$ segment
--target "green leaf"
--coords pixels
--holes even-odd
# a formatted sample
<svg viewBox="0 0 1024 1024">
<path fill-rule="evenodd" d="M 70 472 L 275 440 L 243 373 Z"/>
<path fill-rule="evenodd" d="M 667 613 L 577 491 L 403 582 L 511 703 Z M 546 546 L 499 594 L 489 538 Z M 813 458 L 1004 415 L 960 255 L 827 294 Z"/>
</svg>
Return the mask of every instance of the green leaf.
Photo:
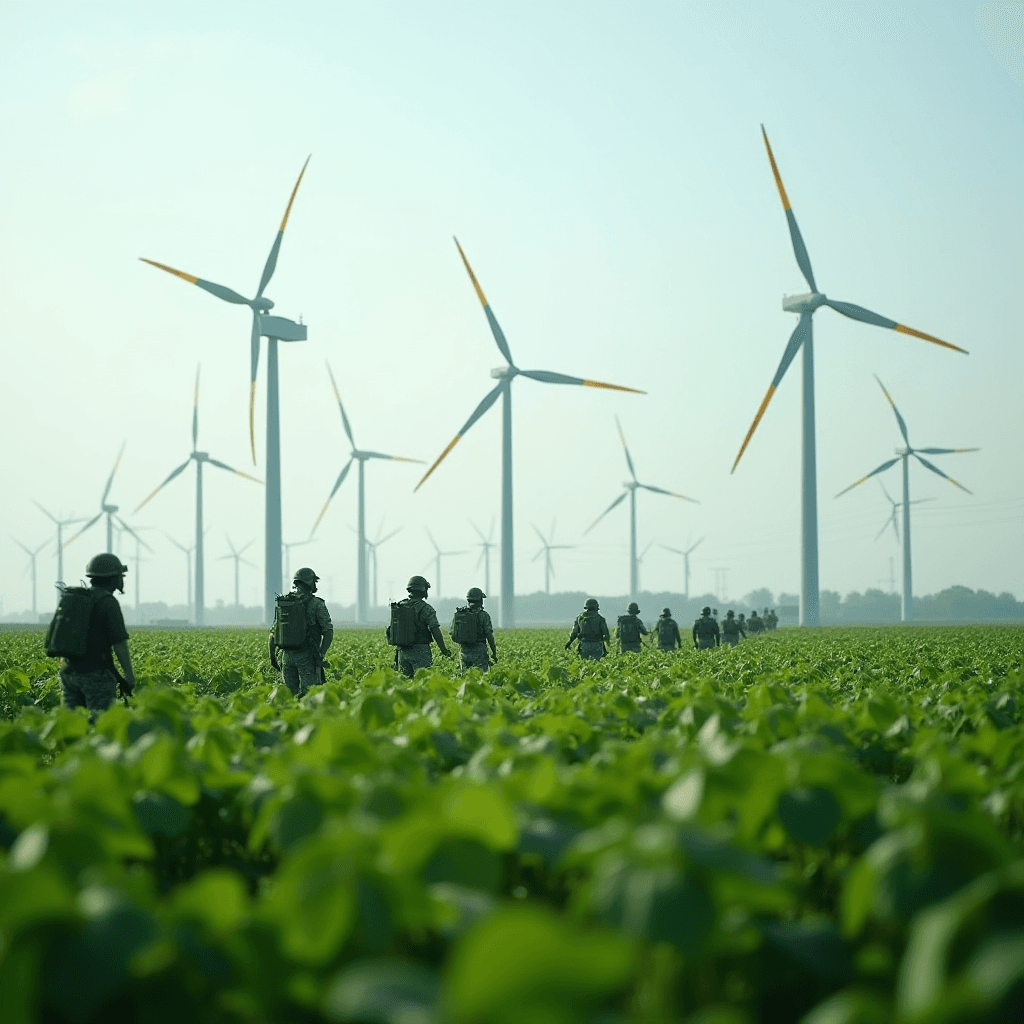
<svg viewBox="0 0 1024 1024">
<path fill-rule="evenodd" d="M 245 883 L 239 875 L 232 871 L 220 868 L 208 870 L 174 891 L 171 906 L 176 918 L 201 922 L 212 934 L 227 935 L 234 931 L 248 914 L 249 906 Z"/>
<path fill-rule="evenodd" d="M 397 960 L 374 960 L 353 964 L 337 974 L 329 984 L 323 1000 L 323 1012 L 328 1019 L 335 1022 L 357 1022 L 361 1024 L 434 1024 L 438 1019 L 436 1009 L 440 988 L 439 977 L 426 967 Z"/>
<path fill-rule="evenodd" d="M 841 811 L 838 803 L 830 791 L 822 787 L 804 787 L 783 793 L 778 799 L 778 815 L 786 831 L 795 842 L 821 847 L 826 846 L 841 819 Z"/>
</svg>

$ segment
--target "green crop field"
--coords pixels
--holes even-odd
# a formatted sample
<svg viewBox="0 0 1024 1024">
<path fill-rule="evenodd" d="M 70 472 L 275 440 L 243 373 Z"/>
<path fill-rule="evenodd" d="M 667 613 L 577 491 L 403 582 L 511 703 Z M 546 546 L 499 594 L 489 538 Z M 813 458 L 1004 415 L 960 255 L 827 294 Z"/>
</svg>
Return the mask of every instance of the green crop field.
<svg viewBox="0 0 1024 1024">
<path fill-rule="evenodd" d="M 545 1024 L 647 1022 L 865 1024 L 1024 1020 L 1024 628 L 787 630 L 707 653 L 652 651 L 585 666 L 561 648 L 565 632 L 525 630 L 497 637 L 502 661 L 486 678 L 443 662 L 410 682 L 393 672 L 380 632 L 337 632 L 326 683 L 297 703 L 268 666 L 264 631 L 135 633 L 131 643 L 140 683 L 131 707 L 115 705 L 95 723 L 61 708 L 54 663 L 42 657 L 41 633 L 0 633 L 0 1022 L 380 1022 L 384 1024 Z"/>
</svg>

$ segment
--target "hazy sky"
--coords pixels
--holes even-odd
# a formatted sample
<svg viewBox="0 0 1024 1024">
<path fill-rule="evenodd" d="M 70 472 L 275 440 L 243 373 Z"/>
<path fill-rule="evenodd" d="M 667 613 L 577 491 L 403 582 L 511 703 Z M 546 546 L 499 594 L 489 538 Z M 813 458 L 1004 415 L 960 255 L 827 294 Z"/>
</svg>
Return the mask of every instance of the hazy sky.
<svg viewBox="0 0 1024 1024">
<path fill-rule="evenodd" d="M 644 388 L 644 397 L 516 380 L 513 389 L 518 592 L 544 586 L 533 523 L 578 546 L 556 559 L 556 588 L 625 593 L 629 517 L 625 502 L 582 538 L 627 478 L 613 416 L 619 415 L 641 480 L 700 499 L 699 506 L 642 491 L 638 497 L 639 539 L 681 547 L 704 536 L 692 559 L 692 590 L 709 590 L 723 567 L 730 598 L 760 586 L 798 591 L 800 360 L 790 369 L 735 474 L 729 470 L 796 323 L 780 298 L 804 291 L 758 126 L 765 124 L 821 290 L 967 348 L 969 357 L 822 310 L 815 316 L 821 587 L 847 592 L 880 585 L 900 551 L 890 533 L 874 540 L 890 509 L 875 480 L 835 501 L 832 495 L 891 456 L 901 436 L 872 373 L 886 382 L 918 445 L 983 449 L 933 460 L 973 492 L 969 496 L 915 464 L 910 472 L 914 517 L 915 592 L 927 594 L 956 583 L 1024 596 L 1021 239 L 1024 235 L 1024 14 L 1021 3 L 591 3 L 0 3 L 0 135 L 3 139 L 0 270 L 5 312 L 0 596 L 5 614 L 29 606 L 27 559 L 12 538 L 34 548 L 54 533 L 32 498 L 58 513 L 93 515 L 122 440 L 128 444 L 110 496 L 155 548 L 143 571 L 143 600 L 185 601 L 185 559 L 163 534 L 193 542 L 194 473 L 190 468 L 135 517 L 131 511 L 189 453 L 193 380 L 201 361 L 200 449 L 262 477 L 266 360 L 259 371 L 256 469 L 248 450 L 249 313 L 139 262 L 142 255 L 252 295 L 302 161 L 312 153 L 268 292 L 280 314 L 309 324 L 309 342 L 281 347 L 285 539 L 304 539 L 349 453 L 324 366 L 330 360 L 359 446 L 434 461 L 486 392 L 501 359 L 451 238 L 458 235 L 519 364 Z M 414 496 L 422 466 L 377 462 L 367 466 L 368 527 L 404 528 L 380 553 L 382 600 L 431 561 L 427 526 L 443 547 L 473 550 L 445 565 L 445 595 L 481 582 L 470 519 L 486 532 L 500 505 L 500 406 L 493 407 Z M 208 604 L 232 597 L 226 533 L 262 562 L 263 496 L 260 486 L 211 468 L 205 472 Z M 337 495 L 311 546 L 294 551 L 292 565 L 313 564 L 334 601 L 355 599 L 355 474 Z M 654 547 L 642 567 L 642 588 L 682 590 L 682 560 Z M 105 542 L 100 523 L 65 551 L 71 581 Z M 40 610 L 53 606 L 54 545 L 39 555 Z M 242 601 L 261 602 L 263 569 L 243 569 Z M 897 466 L 881 478 L 895 498 L 901 487 Z"/>
</svg>

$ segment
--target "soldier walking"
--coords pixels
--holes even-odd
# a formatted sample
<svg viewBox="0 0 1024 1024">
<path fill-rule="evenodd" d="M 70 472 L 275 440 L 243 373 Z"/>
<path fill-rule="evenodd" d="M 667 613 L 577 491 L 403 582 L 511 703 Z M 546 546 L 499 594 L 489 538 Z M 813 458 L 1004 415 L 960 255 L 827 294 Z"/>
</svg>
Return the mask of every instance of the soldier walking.
<svg viewBox="0 0 1024 1024">
<path fill-rule="evenodd" d="M 460 645 L 460 665 L 463 670 L 473 667 L 479 668 L 483 673 L 488 672 L 491 663 L 488 658 L 488 646 L 495 665 L 498 660 L 491 619 L 488 612 L 483 608 L 483 601 L 486 596 L 480 588 L 472 587 L 467 593 L 466 598 L 468 605 L 455 611 L 449 633 L 452 640 Z"/>
<path fill-rule="evenodd" d="M 324 658 L 333 641 L 333 624 L 325 602 L 315 594 L 319 577 L 310 567 L 301 567 L 293 574 L 293 588 L 291 594 L 278 599 L 278 611 L 274 629 L 270 633 L 268 644 L 269 657 L 273 667 L 282 671 L 284 682 L 295 697 L 304 696 L 310 687 L 325 682 Z M 294 625 L 289 624 L 289 635 L 285 636 L 282 618 L 282 603 L 288 599 L 295 613 Z M 276 650 L 283 650 L 282 664 L 278 664 Z"/>
<path fill-rule="evenodd" d="M 642 644 L 642 636 L 646 636 L 649 632 L 639 617 L 639 605 L 635 602 L 631 602 L 628 606 L 626 614 L 618 617 L 616 631 L 620 652 L 639 652 Z"/>
<path fill-rule="evenodd" d="M 579 639 L 578 651 L 581 658 L 592 660 L 600 660 L 607 653 L 605 644 L 610 642 L 610 633 L 605 619 L 599 612 L 599 602 L 592 597 L 585 601 L 584 610 L 576 619 L 570 636 L 564 647 L 568 650 L 575 639 Z"/>
<path fill-rule="evenodd" d="M 733 611 L 729 610 L 721 627 L 722 636 L 727 643 L 732 647 L 736 647 L 739 642 L 739 638 L 741 633 L 746 640 L 746 633 L 741 622 L 736 619 Z"/>
<path fill-rule="evenodd" d="M 681 646 L 681 634 L 677 623 L 671 616 L 670 608 L 664 608 L 657 623 L 656 628 L 659 649 L 663 651 L 673 650 Z"/>
<path fill-rule="evenodd" d="M 720 628 L 718 623 L 712 616 L 711 607 L 705 606 L 700 617 L 695 621 L 692 631 L 693 642 L 696 649 L 702 650 L 720 646 Z"/>
<path fill-rule="evenodd" d="M 394 667 L 409 679 L 420 668 L 432 667 L 431 639 L 437 644 L 443 656 L 451 658 L 452 654 L 446 644 L 434 609 L 425 601 L 430 584 L 423 576 L 415 575 L 410 578 L 406 586 L 408 597 L 391 605 L 391 621 L 386 631 L 388 643 L 396 648 Z"/>
<path fill-rule="evenodd" d="M 59 671 L 64 706 L 68 708 L 85 707 L 93 720 L 116 700 L 119 685 L 123 696 L 131 696 L 135 686 L 135 677 L 127 642 L 129 637 L 118 600 L 114 597 L 114 590 L 124 593 L 124 576 L 128 569 L 113 553 L 101 553 L 92 558 L 85 569 L 91 586 L 87 588 L 73 587 L 65 589 L 47 636 L 47 654 L 62 657 Z M 120 678 L 114 666 L 113 655 L 117 658 L 124 672 L 124 679 Z"/>
<path fill-rule="evenodd" d="M 748 621 L 749 632 L 752 634 L 758 634 L 764 631 L 764 623 L 758 614 L 757 610 L 754 608 Z"/>
</svg>

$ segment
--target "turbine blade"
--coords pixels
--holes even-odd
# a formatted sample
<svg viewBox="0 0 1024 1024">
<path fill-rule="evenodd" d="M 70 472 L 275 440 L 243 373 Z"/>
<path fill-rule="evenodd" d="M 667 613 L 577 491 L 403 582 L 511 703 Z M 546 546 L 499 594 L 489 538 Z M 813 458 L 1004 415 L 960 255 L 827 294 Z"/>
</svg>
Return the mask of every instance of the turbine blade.
<svg viewBox="0 0 1024 1024">
<path fill-rule="evenodd" d="M 589 527 L 584 532 L 584 536 L 591 531 L 603 518 L 626 498 L 629 492 L 624 490 L 623 493 L 613 501 Z"/>
<path fill-rule="evenodd" d="M 64 542 L 64 547 L 66 547 L 83 534 L 101 518 L 104 513 L 102 511 L 88 521 L 86 525 L 69 539 Z"/>
<path fill-rule="evenodd" d="M 330 502 L 341 486 L 348 474 L 354 460 L 350 458 L 341 471 L 311 530 L 310 537 L 311 538 L 326 513 Z"/>
<path fill-rule="evenodd" d="M 646 392 L 633 388 L 586 379 L 545 370 L 519 370 L 520 375 L 545 383 L 564 384 L 583 386 L 622 391 L 632 393 L 645 394 Z"/>
<path fill-rule="evenodd" d="M 509 387 L 509 380 L 505 379 L 501 381 L 486 395 L 454 438 L 424 475 L 414 489 L 415 493 L 426 481 L 459 441 L 467 432 L 494 403 L 501 392 Z"/>
<path fill-rule="evenodd" d="M 546 548 L 542 547 L 535 555 L 530 561 L 532 563 L 537 561 L 537 559 L 541 557 L 545 552 Z"/>
<path fill-rule="evenodd" d="M 876 374 L 875 378 L 878 382 L 897 419 L 900 431 L 907 446 L 910 447 L 910 445 L 907 428 L 905 422 L 888 391 Z"/>
<path fill-rule="evenodd" d="M 817 291 L 809 256 L 781 179 L 765 129 L 762 124 L 762 131 L 763 137 L 776 183 L 784 209 L 789 227 L 794 254 L 799 267 L 813 293 Z"/>
<path fill-rule="evenodd" d="M 694 503 L 699 503 L 699 500 L 691 498 L 684 495 L 673 492 L 657 487 L 640 483 L 639 486 L 644 489 L 657 493 L 669 496 L 671 496 Z"/>
<path fill-rule="evenodd" d="M 456 237 L 455 243 L 463 262 L 482 305 L 496 343 L 501 353 L 509 365 L 514 365 L 509 347 L 502 330 L 496 319 L 467 259 Z"/>
<path fill-rule="evenodd" d="M 636 481 L 637 479 L 633 462 L 631 458 L 621 425 L 617 415 L 615 420 L 628 467 L 633 480 Z"/>
<path fill-rule="evenodd" d="M 534 531 L 537 535 L 541 542 L 546 548 L 547 545 L 547 541 L 539 530 L 535 525 L 531 524 Z"/>
<path fill-rule="evenodd" d="M 933 472 L 942 477 L 948 480 L 956 486 L 967 493 L 972 493 L 971 491 L 939 469 L 938 467 L 914 452 L 914 455 L 920 463 Z"/>
<path fill-rule="evenodd" d="M 805 340 L 810 338 L 812 333 L 811 320 L 811 314 L 806 312 L 801 314 L 799 321 L 790 338 L 779 366 L 752 424 L 748 431 L 733 465 L 731 472 L 735 472 L 741 458 L 766 410 L 769 403 L 787 370 Z"/>
<path fill-rule="evenodd" d="M 200 369 L 197 364 L 197 369 L 194 396 L 194 403 L 192 429 L 192 440 L 193 450 L 197 449 L 198 425 L 198 409 L 199 387 Z"/>
<path fill-rule="evenodd" d="M 887 529 L 892 521 L 892 516 L 883 523 L 883 525 L 873 540 L 877 541 Z"/>
<path fill-rule="evenodd" d="M 139 258 L 144 262 L 167 272 L 195 285 L 221 299 L 234 304 L 251 305 L 250 300 L 231 289 L 209 281 L 204 280 L 175 269 L 171 267 L 146 258 Z"/>
<path fill-rule="evenodd" d="M 355 443 L 348 419 L 343 406 L 342 400 L 331 369 L 329 365 L 325 363 L 327 367 L 332 386 L 338 405 L 344 430 L 352 448 L 355 449 Z"/>
<path fill-rule="evenodd" d="M 101 505 L 106 503 L 115 473 L 119 466 L 126 444 L 126 440 L 122 445 L 107 481 L 101 500 Z"/>
<path fill-rule="evenodd" d="M 471 521 L 470 522 L 471 525 L 480 538 L 482 542 L 486 543 L 487 539 L 476 525 L 476 524 Z"/>
<path fill-rule="evenodd" d="M 37 501 L 34 499 L 32 499 L 33 503 L 38 508 L 49 518 L 56 524 L 60 525 L 59 524 L 58 520 L 45 508 Z"/>
<path fill-rule="evenodd" d="M 125 530 L 143 546 L 148 550 L 152 552 L 152 548 L 120 517 L 115 514 L 114 519 L 120 524 L 121 528 Z"/>
<path fill-rule="evenodd" d="M 260 484 L 264 484 L 264 481 L 251 475 L 236 469 L 218 460 L 207 458 L 208 463 L 214 466 L 228 471 L 249 480 Z"/>
<path fill-rule="evenodd" d="M 170 473 L 168 477 L 145 498 L 143 502 L 138 505 L 134 511 L 137 512 L 143 507 L 164 487 L 172 480 L 183 472 L 191 462 L 191 457 Z"/>
<path fill-rule="evenodd" d="M 310 157 L 307 157 L 290 197 L 287 207 L 278 232 L 276 236 L 262 274 L 258 291 L 256 297 L 261 297 L 275 270 L 279 251 L 284 232 L 293 202 L 309 161 Z"/>
<path fill-rule="evenodd" d="M 687 554 L 688 553 L 667 545 L 660 544 L 661 547 L 674 553 L 681 555 Z"/>
<path fill-rule="evenodd" d="M 825 304 L 849 318 L 916 337 L 964 354 L 969 354 L 967 350 L 915 329 L 904 325 L 852 303 L 830 299 L 825 299 Z"/>
<path fill-rule="evenodd" d="M 701 537 L 698 541 L 693 544 L 686 552 L 680 552 L 687 555 L 690 553 L 703 541 L 704 537 Z"/>
<path fill-rule="evenodd" d="M 849 491 L 873 476 L 890 468 L 900 460 L 901 456 L 899 456 L 885 462 L 868 474 L 860 478 L 846 488 L 836 494 L 836 498 Z"/>
<path fill-rule="evenodd" d="M 365 457 L 368 458 L 402 462 L 424 464 L 424 460 L 417 459 L 406 457 L 395 456 L 388 454 L 365 450 L 360 453 Z"/>
<path fill-rule="evenodd" d="M 440 550 L 436 542 L 428 528 L 425 527 L 425 530 L 432 545 L 437 553 L 441 554 Z"/>
<path fill-rule="evenodd" d="M 402 530 L 402 526 L 394 530 L 383 538 L 375 542 L 375 547 L 378 547 L 393 537 Z"/>
<path fill-rule="evenodd" d="M 254 422 L 254 416 L 256 383 L 260 349 L 260 322 L 258 313 L 254 310 L 251 334 L 251 357 L 250 380 L 249 411 L 249 430 L 253 465 L 256 465 Z"/>
<path fill-rule="evenodd" d="M 889 494 L 883 483 L 879 481 L 881 487 L 886 497 L 891 504 L 895 506 L 897 504 L 894 500 Z"/>
<path fill-rule="evenodd" d="M 979 451 L 981 448 L 923 448 L 914 450 L 917 452 L 931 455 L 972 452 Z"/>
</svg>

